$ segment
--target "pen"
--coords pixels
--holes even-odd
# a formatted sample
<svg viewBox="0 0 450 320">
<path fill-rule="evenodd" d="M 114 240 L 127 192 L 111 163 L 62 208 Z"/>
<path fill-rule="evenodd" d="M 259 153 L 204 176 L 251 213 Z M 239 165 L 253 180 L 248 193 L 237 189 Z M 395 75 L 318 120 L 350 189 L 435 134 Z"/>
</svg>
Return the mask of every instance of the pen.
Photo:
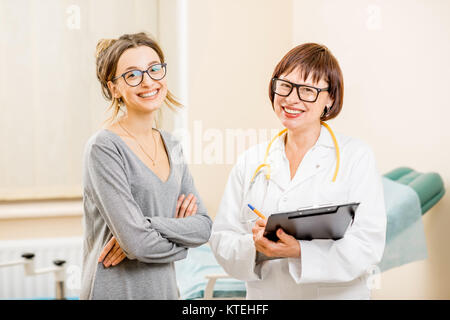
<svg viewBox="0 0 450 320">
<path fill-rule="evenodd" d="M 265 220 L 266 218 L 265 216 L 250 204 L 248 204 L 248 207 L 256 214 L 261 218 Z"/>
</svg>

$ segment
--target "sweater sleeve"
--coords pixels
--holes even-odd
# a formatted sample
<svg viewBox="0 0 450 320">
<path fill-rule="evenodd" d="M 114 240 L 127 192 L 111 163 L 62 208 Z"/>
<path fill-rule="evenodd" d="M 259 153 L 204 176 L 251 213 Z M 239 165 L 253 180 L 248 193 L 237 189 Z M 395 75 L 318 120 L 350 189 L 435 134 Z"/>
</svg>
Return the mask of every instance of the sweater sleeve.
<svg viewBox="0 0 450 320">
<path fill-rule="evenodd" d="M 210 237 L 212 225 L 212 221 L 208 214 L 205 206 L 199 195 L 195 186 L 193 178 L 186 163 L 183 158 L 180 145 L 181 158 L 183 169 L 183 173 L 180 194 L 185 194 L 186 196 L 191 193 L 197 198 L 198 211 L 195 215 L 184 218 L 150 217 L 149 219 L 153 228 L 154 228 L 165 238 L 183 247 L 190 248 L 199 246 L 207 242 Z"/>
<path fill-rule="evenodd" d="M 163 237 L 144 216 L 140 208 L 133 198 L 121 156 L 113 147 L 93 143 L 89 152 L 86 164 L 90 183 L 86 186 L 86 190 L 109 228 L 128 258 L 148 263 L 165 263 L 183 259 L 187 256 L 187 249 L 176 244 Z"/>
</svg>

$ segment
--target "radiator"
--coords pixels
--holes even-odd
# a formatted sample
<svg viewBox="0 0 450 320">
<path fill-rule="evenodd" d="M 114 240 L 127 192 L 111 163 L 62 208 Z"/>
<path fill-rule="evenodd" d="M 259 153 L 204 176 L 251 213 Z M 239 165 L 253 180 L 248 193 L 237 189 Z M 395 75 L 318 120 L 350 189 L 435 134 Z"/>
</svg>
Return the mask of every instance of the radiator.
<svg viewBox="0 0 450 320">
<path fill-rule="evenodd" d="M 20 260 L 23 253 L 34 253 L 34 263 L 36 269 L 54 267 L 53 260 L 65 260 L 65 297 L 71 299 L 78 298 L 80 287 L 82 252 L 82 237 L 72 237 L 70 238 L 56 238 L 0 241 L 0 264 L 12 261 Z M 37 275 L 26 276 L 23 265 L 0 267 L 0 299 L 55 299 L 55 275 L 52 273 Z"/>
</svg>

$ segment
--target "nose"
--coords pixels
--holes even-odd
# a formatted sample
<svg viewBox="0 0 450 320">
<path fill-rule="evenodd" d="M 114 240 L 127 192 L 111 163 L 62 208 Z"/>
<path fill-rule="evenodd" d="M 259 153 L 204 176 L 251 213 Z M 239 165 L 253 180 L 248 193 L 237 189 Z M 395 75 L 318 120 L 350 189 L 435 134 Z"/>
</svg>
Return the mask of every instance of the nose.
<svg viewBox="0 0 450 320">
<path fill-rule="evenodd" d="M 148 73 L 148 71 L 147 71 L 143 73 L 143 78 L 141 84 L 141 86 L 147 86 L 153 82 L 157 82 L 156 81 L 152 79 Z"/>
<path fill-rule="evenodd" d="M 298 90 L 295 88 L 293 88 L 291 92 L 288 96 L 285 97 L 286 102 L 287 102 L 291 104 L 297 103 L 301 102 L 301 101 L 298 95 Z"/>
</svg>

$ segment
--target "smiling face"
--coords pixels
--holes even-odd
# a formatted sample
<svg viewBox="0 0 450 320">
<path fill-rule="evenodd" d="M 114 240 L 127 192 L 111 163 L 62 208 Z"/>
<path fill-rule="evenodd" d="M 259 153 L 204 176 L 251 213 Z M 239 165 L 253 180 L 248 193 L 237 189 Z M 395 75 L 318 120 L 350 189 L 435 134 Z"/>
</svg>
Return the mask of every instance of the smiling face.
<svg viewBox="0 0 450 320">
<path fill-rule="evenodd" d="M 166 78 L 159 80 L 152 80 L 146 72 L 142 82 L 138 85 L 134 87 L 127 84 L 121 75 L 126 72 L 132 70 L 138 70 L 142 71 L 146 70 L 151 66 L 162 62 L 155 50 L 147 46 L 139 46 L 139 47 L 127 49 L 120 57 L 118 61 L 115 77 L 121 77 L 113 82 L 109 81 L 107 85 L 115 98 L 121 98 L 127 107 L 128 112 L 132 111 L 139 113 L 145 113 L 152 112 L 160 108 L 167 95 L 167 87 Z"/>
<path fill-rule="evenodd" d="M 334 103 L 327 92 L 320 92 L 315 102 L 307 102 L 300 100 L 296 88 L 293 88 L 292 92 L 287 96 L 285 97 L 275 94 L 273 104 L 275 113 L 284 127 L 291 131 L 304 130 L 311 126 L 320 123 L 320 118 L 324 110 L 325 106 L 330 106 Z M 281 74 L 278 78 L 297 84 L 312 86 L 318 88 L 328 88 L 328 83 L 322 79 L 317 82 L 313 82 L 311 72 L 306 80 L 303 79 L 303 75 L 300 69 L 298 67 L 288 74 Z"/>
</svg>

